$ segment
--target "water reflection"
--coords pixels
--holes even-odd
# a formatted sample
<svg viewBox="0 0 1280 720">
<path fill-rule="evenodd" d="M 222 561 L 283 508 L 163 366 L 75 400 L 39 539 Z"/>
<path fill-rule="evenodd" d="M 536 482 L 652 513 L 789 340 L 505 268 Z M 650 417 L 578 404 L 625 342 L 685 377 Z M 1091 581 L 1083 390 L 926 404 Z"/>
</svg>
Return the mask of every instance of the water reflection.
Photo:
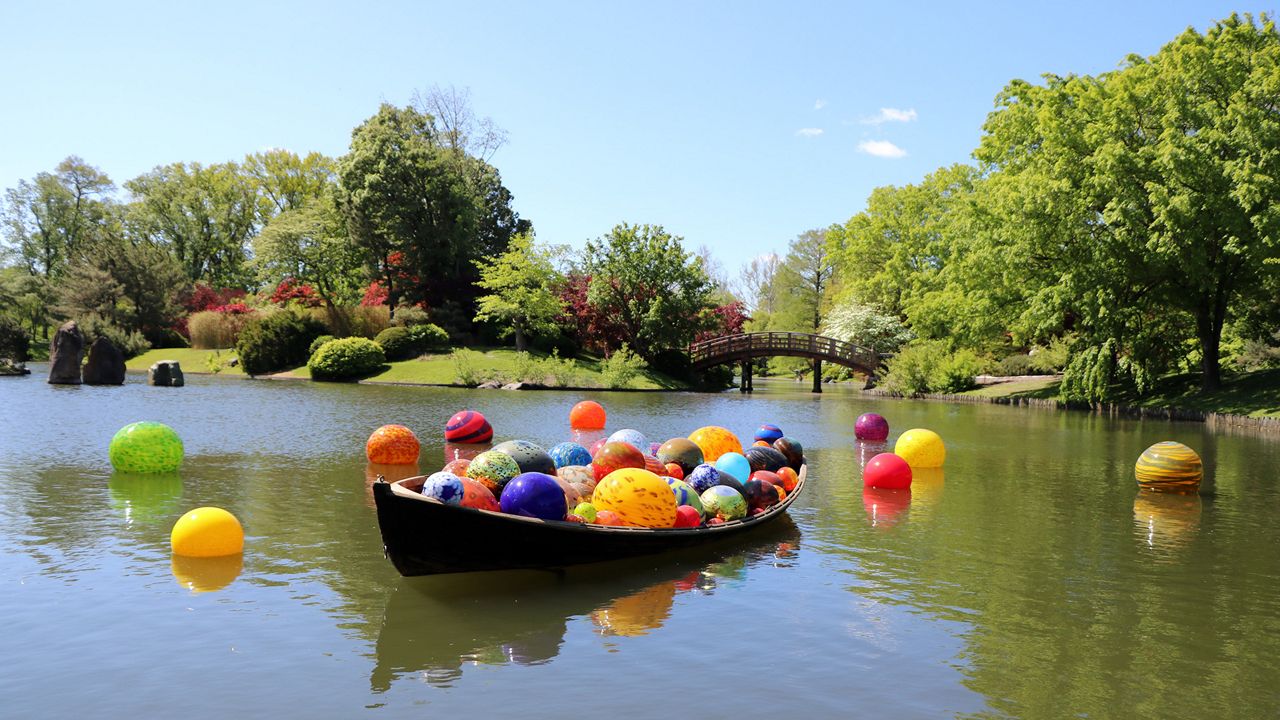
<svg viewBox="0 0 1280 720">
<path fill-rule="evenodd" d="M 659 631 L 670 617 L 677 595 L 710 595 L 722 584 L 743 581 L 753 568 L 768 565 L 786 567 L 799 544 L 800 531 L 788 518 L 781 518 L 770 527 L 717 549 L 687 551 L 663 556 L 660 563 L 644 558 L 576 567 L 560 572 L 516 571 L 406 579 L 390 592 L 375 647 L 376 662 L 369 681 L 374 692 L 386 692 L 401 677 L 418 676 L 429 684 L 447 688 L 459 679 L 468 664 L 498 665 L 509 663 L 528 665 L 548 663 L 558 656 L 572 620 L 587 617 L 597 635 L 604 637 L 635 637 Z"/>
<path fill-rule="evenodd" d="M 203 558 L 187 557 L 176 555 L 172 556 L 171 569 L 174 578 L 180 586 L 187 588 L 194 594 L 217 591 L 226 587 L 235 581 L 243 570 L 243 555 L 238 553 L 230 556 Z"/>
<path fill-rule="evenodd" d="M 857 452 L 858 462 L 860 470 L 865 468 L 866 464 L 877 455 L 887 452 L 891 452 L 891 450 L 886 442 L 862 441 L 856 441 L 854 446 Z"/>
<path fill-rule="evenodd" d="M 111 507 L 123 517 L 126 525 L 132 525 L 136 522 L 149 522 L 169 517 L 177 513 L 183 490 L 183 482 L 179 473 L 136 474 L 113 472 L 107 484 Z"/>
<path fill-rule="evenodd" d="M 865 487 L 863 491 L 863 502 L 869 524 L 873 527 L 879 529 L 887 529 L 897 525 L 911 505 L 912 499 L 912 491 L 908 489 L 889 489 L 869 487 Z"/>
<path fill-rule="evenodd" d="M 1140 490 L 1134 500 L 1134 524 L 1135 534 L 1141 545 L 1152 550 L 1161 551 L 1158 555 L 1166 555 L 1187 545 L 1198 535 L 1202 509 L 1202 502 L 1199 495 L 1157 493 Z"/>
</svg>

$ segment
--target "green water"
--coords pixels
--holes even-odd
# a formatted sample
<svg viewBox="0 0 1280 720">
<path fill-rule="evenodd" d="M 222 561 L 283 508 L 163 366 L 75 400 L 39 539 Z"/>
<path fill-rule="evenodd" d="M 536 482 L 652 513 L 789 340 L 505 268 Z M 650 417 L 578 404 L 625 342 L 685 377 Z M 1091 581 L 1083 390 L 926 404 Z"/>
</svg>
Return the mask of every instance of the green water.
<svg viewBox="0 0 1280 720">
<path fill-rule="evenodd" d="M 572 394 L 352 386 L 190 377 L 187 388 L 149 388 L 136 376 L 117 388 L 51 387 L 34 376 L 0 379 L 0 658 L 0 713 L 7 717 L 560 717 L 1029 717 L 1270 718 L 1280 714 L 1280 541 L 1279 440 L 1210 434 L 1201 425 L 1109 419 L 1047 411 L 867 399 L 846 390 L 812 396 L 796 383 L 761 383 L 756 394 Z M 402 579 L 382 556 L 362 450 L 368 432 L 387 421 L 408 424 L 424 439 L 424 472 L 444 463 L 441 429 L 448 416 L 465 406 L 486 412 L 501 439 L 526 438 L 547 446 L 568 438 L 567 409 L 585 396 L 609 408 L 611 428 L 636 427 L 658 441 L 716 423 L 747 436 L 761 422 L 776 422 L 808 449 L 811 482 L 782 525 L 729 548 L 574 569 L 562 575 L 532 572 Z M 932 427 L 949 445 L 945 474 L 918 479 L 909 498 L 863 496 L 859 465 L 877 451 L 854 443 L 853 419 L 866 410 L 883 413 L 894 428 Z M 168 550 L 168 529 L 184 511 L 204 504 L 229 508 L 247 528 L 243 563 L 174 564 Z M 144 418 L 169 423 L 186 441 L 187 459 L 178 477 L 132 478 L 111 474 L 106 444 L 119 426 Z M 1209 476 L 1199 498 L 1136 497 L 1131 465 L 1145 447 L 1164 438 L 1185 442 L 1202 453 Z"/>
</svg>

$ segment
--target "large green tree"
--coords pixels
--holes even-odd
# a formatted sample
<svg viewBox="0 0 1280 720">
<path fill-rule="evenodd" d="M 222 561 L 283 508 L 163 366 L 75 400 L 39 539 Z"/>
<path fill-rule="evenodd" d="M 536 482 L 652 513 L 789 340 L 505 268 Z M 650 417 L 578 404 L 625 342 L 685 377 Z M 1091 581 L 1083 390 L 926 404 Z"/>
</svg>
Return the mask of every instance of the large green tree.
<svg viewBox="0 0 1280 720">
<path fill-rule="evenodd" d="M 505 253 L 476 262 L 480 277 L 476 285 L 489 293 L 478 298 L 475 321 L 492 321 L 502 325 L 505 331 L 513 333 L 517 350 L 526 351 L 529 335 L 558 332 L 557 320 L 564 314 L 565 305 L 558 292 L 565 279 L 554 267 L 554 250 L 537 247 L 531 234 L 521 234 L 513 237 Z"/>
<path fill-rule="evenodd" d="M 314 151 L 304 156 L 280 148 L 247 155 L 241 166 L 241 172 L 250 179 L 259 196 L 258 211 L 260 225 L 265 225 L 276 215 L 293 210 L 299 210 L 320 200 L 336 183 L 335 160 Z"/>
<path fill-rule="evenodd" d="M 822 315 L 830 298 L 832 281 L 835 268 L 826 238 L 826 230 L 809 230 L 797 236 L 789 245 L 787 254 L 783 258 L 774 277 L 772 291 L 777 295 L 779 307 L 775 320 L 776 329 L 802 330 L 808 332 L 817 332 L 821 325 Z"/>
<path fill-rule="evenodd" d="M 1131 56 L 1120 69 L 1097 76 L 1046 76 L 1043 86 L 1015 80 L 999 96 L 977 155 L 992 175 L 989 189 L 1005 225 L 997 240 L 1051 281 L 1034 288 L 1025 305 L 1044 320 L 1070 313 L 1094 345 L 1110 347 L 1149 376 L 1188 332 L 1198 343 L 1204 389 L 1216 389 L 1220 380 L 1219 349 L 1224 323 L 1240 308 L 1272 290 L 1280 251 L 1280 49 L 1280 37 L 1272 20 L 1233 15 L 1202 34 L 1191 28 L 1149 58 Z"/>
<path fill-rule="evenodd" d="M 16 187 L 6 190 L 3 206 L 0 210 L 0 234 L 11 255 L 32 274 L 50 280 L 57 278 L 74 259 L 91 252 L 90 248 L 101 236 L 110 216 L 110 197 L 116 188 L 106 174 L 77 157 L 71 156 L 61 162 L 54 171 L 41 173 L 29 181 L 20 181 Z"/>
<path fill-rule="evenodd" d="M 339 205 L 348 219 L 350 237 L 364 253 L 388 292 L 391 306 L 403 301 L 436 303 L 450 297 L 469 297 L 475 277 L 474 260 L 504 251 L 513 234 L 529 228 L 510 207 L 511 198 L 496 169 L 437 136 L 433 118 L 414 109 L 383 104 L 377 113 L 354 130 L 349 153 L 337 162 L 341 192 Z"/>
<path fill-rule="evenodd" d="M 590 277 L 587 297 L 590 304 L 600 312 L 617 319 L 625 335 L 622 340 L 641 356 L 651 361 L 664 349 L 685 348 L 706 324 L 712 286 L 698 258 L 684 250 L 681 238 L 667 233 L 661 226 L 621 224 L 603 237 L 587 242 L 583 257 L 583 272 Z"/>
<path fill-rule="evenodd" d="M 259 199 L 256 185 L 236 163 L 205 165 L 198 163 L 175 163 L 157 168 L 124 184 L 133 197 L 128 218 L 130 232 L 136 236 L 168 248 L 178 260 L 190 280 L 203 281 L 213 286 L 246 287 L 253 278 L 248 263 L 248 244 L 259 228 Z"/>
<path fill-rule="evenodd" d="M 326 304 L 335 306 L 355 303 L 365 283 L 364 262 L 357 246 L 350 241 L 347 224 L 338 209 L 332 191 L 306 204 L 285 210 L 270 220 L 262 232 L 253 239 L 254 263 L 259 281 L 270 287 L 289 279 L 310 285 Z"/>
</svg>

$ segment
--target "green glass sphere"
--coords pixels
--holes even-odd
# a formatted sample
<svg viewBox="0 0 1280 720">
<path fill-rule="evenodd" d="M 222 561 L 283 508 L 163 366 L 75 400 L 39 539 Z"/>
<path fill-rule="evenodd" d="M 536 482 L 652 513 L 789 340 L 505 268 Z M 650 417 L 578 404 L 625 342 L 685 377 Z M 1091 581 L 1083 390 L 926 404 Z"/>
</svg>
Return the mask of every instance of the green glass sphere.
<svg viewBox="0 0 1280 720">
<path fill-rule="evenodd" d="M 181 465 L 184 453 L 183 441 L 172 428 L 161 423 L 144 421 L 130 424 L 120 429 L 110 441 L 109 458 L 112 465 L 117 471 L 129 473 L 162 473 L 176 471 Z"/>
</svg>

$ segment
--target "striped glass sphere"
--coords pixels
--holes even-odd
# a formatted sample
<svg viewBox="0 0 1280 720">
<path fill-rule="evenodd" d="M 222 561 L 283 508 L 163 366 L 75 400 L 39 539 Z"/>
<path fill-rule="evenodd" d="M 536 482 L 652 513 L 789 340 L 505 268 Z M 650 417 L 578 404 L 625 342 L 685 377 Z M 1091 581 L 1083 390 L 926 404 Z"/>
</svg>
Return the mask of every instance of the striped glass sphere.
<svg viewBox="0 0 1280 720">
<path fill-rule="evenodd" d="M 1203 469 L 1201 459 L 1195 451 L 1183 444 L 1171 441 L 1164 441 L 1155 444 L 1146 449 L 1135 463 L 1135 474 L 1138 485 L 1144 489 L 1159 492 L 1189 493 L 1197 491 L 1203 476 Z"/>
</svg>

